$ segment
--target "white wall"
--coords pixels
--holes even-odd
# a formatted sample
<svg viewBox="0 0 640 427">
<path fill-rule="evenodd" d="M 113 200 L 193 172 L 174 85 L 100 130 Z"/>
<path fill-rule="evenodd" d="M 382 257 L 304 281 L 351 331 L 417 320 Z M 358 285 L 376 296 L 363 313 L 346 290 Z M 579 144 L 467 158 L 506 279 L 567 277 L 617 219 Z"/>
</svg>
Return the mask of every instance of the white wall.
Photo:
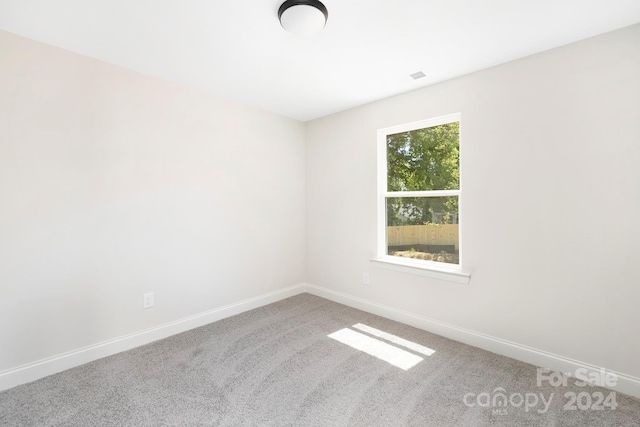
<svg viewBox="0 0 640 427">
<path fill-rule="evenodd" d="M 621 30 L 307 123 L 307 210 L 307 282 L 446 323 L 640 378 L 640 309 L 640 280 L 637 273 L 640 251 L 640 24 Z M 457 112 L 462 113 L 462 188 L 461 213 L 464 268 L 472 274 L 469 286 L 375 268 L 369 261 L 376 249 L 376 129 Z M 362 286 L 362 271 L 370 271 L 370 286 Z"/>
<path fill-rule="evenodd" d="M 304 124 L 296 121 L 217 98 L 0 31 L 0 371 L 87 346 L 303 282 L 304 273 Z M 155 308 L 142 311 L 142 293 L 155 292 Z"/>
</svg>

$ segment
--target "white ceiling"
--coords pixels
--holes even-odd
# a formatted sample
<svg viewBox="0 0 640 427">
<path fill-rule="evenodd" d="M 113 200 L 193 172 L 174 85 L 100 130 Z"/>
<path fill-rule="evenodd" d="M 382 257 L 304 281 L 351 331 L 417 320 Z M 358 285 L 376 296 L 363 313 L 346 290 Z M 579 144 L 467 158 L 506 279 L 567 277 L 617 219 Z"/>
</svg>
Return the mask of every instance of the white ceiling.
<svg viewBox="0 0 640 427">
<path fill-rule="evenodd" d="M 11 32 L 114 64 L 246 103 L 267 110 L 304 121 L 448 79 L 595 35 L 640 22 L 640 0 L 322 0 L 329 12 L 329 21 L 322 33 L 301 39 L 284 31 L 279 24 L 276 13 L 282 0 L 0 0 L 0 29 Z M 421 69 L 427 76 L 414 81 L 408 75 Z"/>
</svg>

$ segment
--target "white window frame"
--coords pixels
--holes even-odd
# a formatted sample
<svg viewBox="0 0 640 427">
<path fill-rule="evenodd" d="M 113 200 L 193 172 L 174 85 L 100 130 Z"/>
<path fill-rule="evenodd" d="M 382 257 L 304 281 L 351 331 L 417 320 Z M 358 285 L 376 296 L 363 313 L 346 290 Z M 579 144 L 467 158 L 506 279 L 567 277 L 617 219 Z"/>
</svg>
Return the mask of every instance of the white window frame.
<svg viewBox="0 0 640 427">
<path fill-rule="evenodd" d="M 387 136 L 400 133 L 456 122 L 461 122 L 461 113 L 456 113 L 438 117 L 405 124 L 386 128 L 378 130 L 377 140 L 378 156 L 378 177 L 377 254 L 376 258 L 371 260 L 376 267 L 466 284 L 470 281 L 470 274 L 463 272 L 462 253 L 462 225 L 459 217 L 458 221 L 459 239 L 458 245 L 459 255 L 459 264 L 452 264 L 393 256 L 387 255 L 387 217 L 386 200 L 390 197 L 430 197 L 457 196 L 459 212 L 462 211 L 462 184 L 457 190 L 395 191 L 387 191 Z M 462 140 L 460 135 L 460 145 Z"/>
</svg>

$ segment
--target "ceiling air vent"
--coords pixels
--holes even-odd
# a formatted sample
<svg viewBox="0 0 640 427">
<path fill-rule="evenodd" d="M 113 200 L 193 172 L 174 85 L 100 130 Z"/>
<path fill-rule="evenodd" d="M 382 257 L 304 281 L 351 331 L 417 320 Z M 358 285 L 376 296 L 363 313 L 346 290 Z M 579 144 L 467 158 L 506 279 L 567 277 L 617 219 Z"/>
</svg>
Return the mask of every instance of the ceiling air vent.
<svg viewBox="0 0 640 427">
<path fill-rule="evenodd" d="M 410 74 L 410 78 L 411 77 L 415 80 L 422 78 L 426 76 L 424 72 L 420 71 Z"/>
</svg>

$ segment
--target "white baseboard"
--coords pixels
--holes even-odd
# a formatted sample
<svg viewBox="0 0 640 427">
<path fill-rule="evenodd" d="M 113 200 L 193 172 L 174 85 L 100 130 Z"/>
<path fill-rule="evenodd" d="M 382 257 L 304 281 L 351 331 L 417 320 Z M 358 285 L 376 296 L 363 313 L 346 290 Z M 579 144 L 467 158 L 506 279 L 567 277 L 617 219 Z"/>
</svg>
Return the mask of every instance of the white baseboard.
<svg viewBox="0 0 640 427">
<path fill-rule="evenodd" d="M 72 351 L 15 368 L 0 372 L 0 391 L 4 390 L 48 376 L 92 361 L 124 351 L 183 332 L 250 310 L 302 293 L 306 291 L 306 285 L 298 285 L 255 297 L 165 324 Z"/>
<path fill-rule="evenodd" d="M 587 377 L 597 376 L 604 371 L 617 376 L 617 384 L 609 388 L 618 392 L 640 398 L 640 379 L 631 376 L 588 364 L 505 340 L 430 319 L 411 313 L 328 289 L 310 284 L 306 284 L 306 291 L 311 294 L 418 328 L 448 338 L 540 367 L 546 368 L 557 372 L 572 373 L 581 372 Z"/>
<path fill-rule="evenodd" d="M 294 286 L 252 298 L 148 329 L 8 370 L 0 373 L 0 391 L 42 378 L 86 363 L 186 331 L 305 292 L 396 321 L 470 345 L 557 372 L 576 372 L 579 368 L 595 375 L 602 372 L 602 368 L 476 332 L 423 317 L 418 315 L 314 285 L 305 284 Z M 640 379 L 613 371 L 605 371 L 617 375 L 617 383 L 612 390 L 640 398 Z"/>
</svg>

